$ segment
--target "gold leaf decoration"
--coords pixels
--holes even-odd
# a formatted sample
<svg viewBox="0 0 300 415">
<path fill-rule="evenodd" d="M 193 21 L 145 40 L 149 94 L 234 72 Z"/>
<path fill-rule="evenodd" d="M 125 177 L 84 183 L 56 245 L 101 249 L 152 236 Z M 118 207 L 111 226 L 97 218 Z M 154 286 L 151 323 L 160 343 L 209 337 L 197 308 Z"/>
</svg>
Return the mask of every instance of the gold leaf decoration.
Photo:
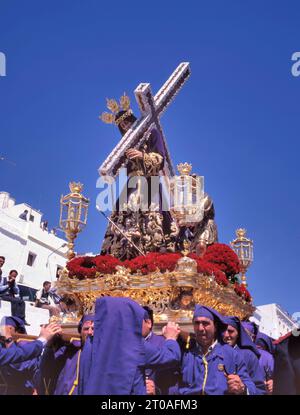
<svg viewBox="0 0 300 415">
<path fill-rule="evenodd" d="M 121 96 L 120 101 L 121 108 L 125 111 L 127 111 L 130 107 L 130 100 L 128 96 L 127 96 L 125 92 L 123 92 L 125 93 Z"/>
<path fill-rule="evenodd" d="M 118 111 L 119 113 L 119 106 L 116 100 L 114 99 L 107 99 L 107 108 L 112 111 L 112 112 L 116 114 Z"/>
<path fill-rule="evenodd" d="M 103 112 L 101 116 L 99 118 L 104 122 L 108 124 L 111 124 L 115 122 L 115 115 L 111 113 L 105 112 Z"/>
</svg>

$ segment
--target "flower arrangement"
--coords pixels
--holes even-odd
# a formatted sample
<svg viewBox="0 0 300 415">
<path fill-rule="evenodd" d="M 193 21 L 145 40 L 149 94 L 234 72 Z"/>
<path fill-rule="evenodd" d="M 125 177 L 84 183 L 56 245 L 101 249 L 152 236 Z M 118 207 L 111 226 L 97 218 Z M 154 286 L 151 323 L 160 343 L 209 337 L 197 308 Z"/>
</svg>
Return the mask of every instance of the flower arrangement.
<svg viewBox="0 0 300 415">
<path fill-rule="evenodd" d="M 96 268 L 95 259 L 94 257 L 86 256 L 80 256 L 74 258 L 68 262 L 66 266 L 69 272 L 69 276 L 72 277 L 76 277 L 80 279 L 81 279 L 85 277 L 91 278 L 89 277 L 95 277 L 97 271 Z"/>
<path fill-rule="evenodd" d="M 70 277 L 79 279 L 100 277 L 106 274 L 112 274 L 116 271 L 116 267 L 120 265 L 129 269 L 132 274 L 139 273 L 146 274 L 155 272 L 158 268 L 161 273 L 168 271 L 170 272 L 174 271 L 178 260 L 183 256 L 179 253 L 149 253 L 145 256 L 139 256 L 130 260 L 121 261 L 110 255 L 98 255 L 94 257 L 88 256 L 80 257 L 76 257 L 67 263 L 67 267 Z M 207 275 L 214 275 L 216 282 L 221 285 L 228 286 L 232 277 L 240 272 L 240 266 L 238 257 L 230 247 L 224 244 L 215 243 L 209 247 L 202 258 L 193 253 L 187 255 L 191 258 L 197 261 L 197 271 L 202 274 Z M 251 296 L 245 286 L 235 283 L 234 288 L 236 294 L 244 298 L 246 302 L 251 302 Z"/>
<path fill-rule="evenodd" d="M 215 264 L 219 269 L 225 273 L 227 277 L 232 277 L 240 272 L 240 264 L 238 256 L 236 254 L 228 245 L 219 243 L 215 243 L 207 248 L 206 252 L 202 258 L 206 261 Z"/>
<path fill-rule="evenodd" d="M 130 269 L 133 274 L 139 271 L 145 274 L 153 272 L 158 268 L 162 272 L 166 272 L 167 270 L 171 272 L 175 269 L 177 262 L 182 256 L 180 253 L 169 253 L 165 254 L 159 253 L 150 253 L 145 256 L 139 256 L 131 260 L 124 261 L 123 266 L 124 266 Z"/>
<path fill-rule="evenodd" d="M 234 290 L 236 293 L 238 295 L 244 298 L 246 302 L 251 302 L 252 299 L 250 294 L 249 292 L 243 284 L 234 283 Z"/>
<path fill-rule="evenodd" d="M 115 272 L 117 265 L 122 265 L 121 261 L 114 257 L 109 255 L 99 255 L 94 257 L 84 256 L 76 257 L 67 263 L 67 268 L 69 272 L 69 277 L 75 277 L 79 279 L 89 278 L 93 278 L 97 276 L 105 274 L 109 274 Z"/>
</svg>

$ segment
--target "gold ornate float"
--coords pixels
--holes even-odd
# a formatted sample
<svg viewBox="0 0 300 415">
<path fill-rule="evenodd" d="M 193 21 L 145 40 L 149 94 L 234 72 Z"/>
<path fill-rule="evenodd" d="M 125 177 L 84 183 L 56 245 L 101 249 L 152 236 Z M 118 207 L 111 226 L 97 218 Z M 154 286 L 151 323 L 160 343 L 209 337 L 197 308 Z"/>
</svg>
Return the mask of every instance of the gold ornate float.
<svg viewBox="0 0 300 415">
<path fill-rule="evenodd" d="M 153 309 L 155 323 L 159 325 L 171 320 L 187 326 L 191 323 L 193 311 L 195 304 L 203 304 L 214 308 L 222 314 L 237 316 L 241 319 L 245 319 L 252 315 L 255 308 L 242 297 L 237 295 L 232 284 L 226 287 L 217 283 L 213 275 L 209 276 L 197 272 L 197 262 L 187 256 L 188 249 L 178 261 L 175 270 L 171 272 L 162 272 L 158 269 L 154 272 L 145 275 L 141 273 L 131 274 L 130 269 L 117 265 L 115 273 L 82 279 L 71 278 L 66 269 L 61 272 L 57 286 L 59 293 L 73 297 L 80 309 L 80 314 L 90 313 L 94 311 L 95 300 L 102 296 L 114 296 L 129 297 L 144 306 L 146 305 Z"/>
</svg>

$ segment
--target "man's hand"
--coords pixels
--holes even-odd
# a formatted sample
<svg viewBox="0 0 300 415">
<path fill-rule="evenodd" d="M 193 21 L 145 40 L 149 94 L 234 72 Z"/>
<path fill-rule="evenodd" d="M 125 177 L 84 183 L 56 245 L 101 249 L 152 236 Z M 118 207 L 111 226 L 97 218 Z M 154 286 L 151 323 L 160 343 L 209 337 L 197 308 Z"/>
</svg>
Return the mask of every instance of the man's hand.
<svg viewBox="0 0 300 415">
<path fill-rule="evenodd" d="M 143 153 L 140 151 L 136 149 L 132 148 L 130 149 L 128 149 L 125 154 L 126 154 L 126 157 L 130 159 L 143 159 Z"/>
<path fill-rule="evenodd" d="M 40 337 L 44 338 L 47 342 L 53 338 L 56 334 L 60 334 L 62 331 L 61 326 L 56 323 L 50 323 L 49 325 L 45 326 L 42 327 L 40 333 L 39 337 Z"/>
<path fill-rule="evenodd" d="M 155 392 L 155 385 L 154 381 L 150 379 L 146 379 L 146 389 L 147 395 L 153 395 L 157 394 Z"/>
<path fill-rule="evenodd" d="M 265 384 L 266 390 L 268 394 L 272 394 L 273 392 L 273 379 L 269 379 L 268 381 L 265 381 Z"/>
<path fill-rule="evenodd" d="M 228 392 L 235 395 L 242 394 L 245 392 L 245 386 L 238 375 L 236 375 L 230 374 L 232 375 L 228 375 L 227 378 Z"/>
<path fill-rule="evenodd" d="M 163 336 L 168 340 L 170 339 L 177 340 L 178 337 L 180 333 L 180 329 L 178 324 L 173 322 L 168 322 L 166 326 L 163 327 L 162 332 Z"/>
</svg>

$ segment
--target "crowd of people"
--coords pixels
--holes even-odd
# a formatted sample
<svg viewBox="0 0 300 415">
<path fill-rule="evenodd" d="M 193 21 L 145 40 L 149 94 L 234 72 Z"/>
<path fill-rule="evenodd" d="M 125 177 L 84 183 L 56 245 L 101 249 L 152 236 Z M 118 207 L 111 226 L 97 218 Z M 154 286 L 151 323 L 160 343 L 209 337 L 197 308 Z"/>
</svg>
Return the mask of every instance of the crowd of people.
<svg viewBox="0 0 300 415">
<path fill-rule="evenodd" d="M 20 294 L 20 289 L 16 281 L 18 275 L 18 271 L 14 269 L 10 270 L 7 277 L 3 276 L 2 268 L 5 263 L 5 257 L 0 255 L 0 300 L 11 302 L 11 315 L 22 320 L 24 325 L 30 325 L 26 320 L 26 306 L 24 301 Z M 63 297 L 59 296 L 56 292 L 56 289 L 52 285 L 50 281 L 44 281 L 41 289 L 36 292 L 35 299 L 35 306 L 40 308 L 47 309 L 49 312 L 50 317 L 60 315 L 60 313 L 65 313 L 68 309 L 68 305 L 69 301 Z"/>
<path fill-rule="evenodd" d="M 0 354 L 0 369 L 7 389 L 1 393 L 23 395 L 27 394 L 50 395 L 255 395 L 280 394 L 284 383 L 284 393 L 299 393 L 299 368 L 291 359 L 289 377 L 289 390 L 283 380 L 288 356 L 283 353 L 289 348 L 282 346 L 287 341 L 298 342 L 294 350 L 299 359 L 299 338 L 291 335 L 276 347 L 284 358 L 274 364 L 275 345 L 271 338 L 260 332 L 255 324 L 248 321 L 242 322 L 236 317 L 222 316 L 215 309 L 200 305 L 196 305 L 193 318 L 193 333 L 185 333 L 175 322 L 169 322 L 158 336 L 153 331 L 153 312 L 147 307 L 142 307 L 129 298 L 102 297 L 96 300 L 95 314 L 83 316 L 78 326 L 79 337 L 66 342 L 62 340 L 60 326 L 53 323 L 41 329 L 41 334 L 36 341 L 28 343 L 14 341 L 14 334 L 27 332 L 22 320 L 15 317 L 7 317 L 2 323 L 2 332 Z M 294 375 L 294 388 L 291 386 Z"/>
</svg>

